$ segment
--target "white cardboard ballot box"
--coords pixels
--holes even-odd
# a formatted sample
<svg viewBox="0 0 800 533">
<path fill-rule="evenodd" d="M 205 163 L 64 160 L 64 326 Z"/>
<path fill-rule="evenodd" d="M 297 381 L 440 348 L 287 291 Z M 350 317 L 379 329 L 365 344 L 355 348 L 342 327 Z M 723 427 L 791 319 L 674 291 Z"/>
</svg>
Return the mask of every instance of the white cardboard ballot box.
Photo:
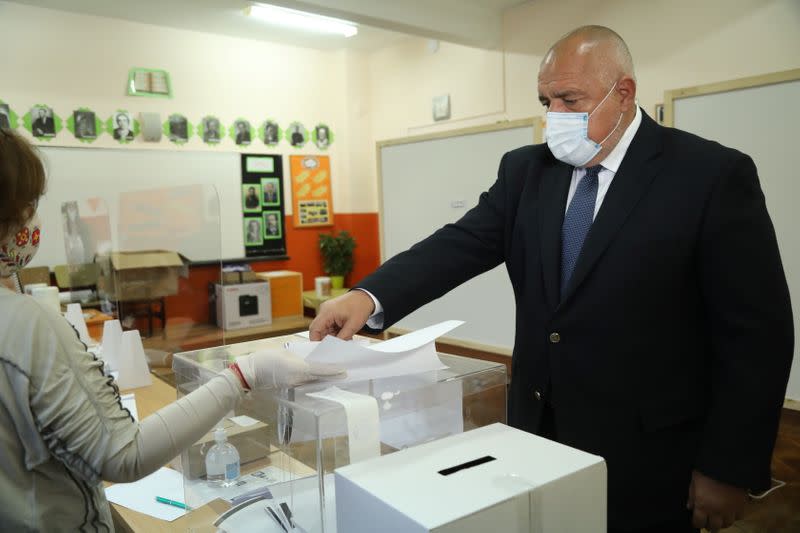
<svg viewBox="0 0 800 533">
<path fill-rule="evenodd" d="M 270 324 L 272 320 L 270 293 L 270 283 L 260 281 L 259 282 L 228 285 L 216 285 L 216 303 L 217 325 L 226 330 L 240 329 Z"/>
<path fill-rule="evenodd" d="M 500 424 L 487 426 L 402 450 L 398 452 L 338 468 L 335 473 L 337 531 L 349 533 L 373 533 L 378 523 L 382 533 L 484 533 L 488 532 L 523 533 L 597 533 L 606 531 L 606 467 L 603 458 Z"/>
</svg>

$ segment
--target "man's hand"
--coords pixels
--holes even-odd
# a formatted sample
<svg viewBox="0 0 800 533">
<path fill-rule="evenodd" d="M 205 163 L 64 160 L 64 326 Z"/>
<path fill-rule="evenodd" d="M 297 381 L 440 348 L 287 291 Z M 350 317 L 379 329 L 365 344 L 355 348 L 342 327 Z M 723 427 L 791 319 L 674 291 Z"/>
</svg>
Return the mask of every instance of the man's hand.
<svg viewBox="0 0 800 533">
<path fill-rule="evenodd" d="M 310 326 L 310 341 L 320 341 L 327 335 L 333 335 L 345 340 L 351 339 L 366 323 L 375 308 L 372 298 L 362 290 L 352 290 L 343 295 L 325 302 L 320 306 L 319 313 Z"/>
<path fill-rule="evenodd" d="M 697 528 L 705 528 L 713 533 L 720 529 L 729 527 L 741 517 L 747 498 L 747 490 L 714 480 L 695 470 L 692 474 L 692 480 L 690 484 L 687 508 L 693 511 L 693 526 Z"/>
</svg>

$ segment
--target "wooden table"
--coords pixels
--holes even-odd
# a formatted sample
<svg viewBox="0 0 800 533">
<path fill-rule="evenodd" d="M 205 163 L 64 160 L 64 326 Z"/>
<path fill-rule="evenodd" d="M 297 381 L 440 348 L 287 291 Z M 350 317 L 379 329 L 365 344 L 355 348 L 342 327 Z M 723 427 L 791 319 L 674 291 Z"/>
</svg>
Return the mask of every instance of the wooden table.
<svg viewBox="0 0 800 533">
<path fill-rule="evenodd" d="M 289 334 L 307 330 L 311 322 L 309 318 L 300 316 L 274 318 L 271 324 L 249 328 L 233 330 L 223 330 L 214 325 L 187 323 L 174 325 L 168 324 L 163 336 L 143 339 L 144 348 L 155 349 L 172 353 L 219 346 L 225 344 L 230 344 Z"/>
<path fill-rule="evenodd" d="M 351 289 L 347 288 L 343 288 L 341 289 L 331 289 L 331 295 L 321 297 L 317 295 L 315 290 L 305 291 L 302 293 L 303 297 L 303 304 L 305 308 L 313 309 L 315 315 L 319 312 L 319 307 L 323 302 L 346 293 Z"/>
</svg>

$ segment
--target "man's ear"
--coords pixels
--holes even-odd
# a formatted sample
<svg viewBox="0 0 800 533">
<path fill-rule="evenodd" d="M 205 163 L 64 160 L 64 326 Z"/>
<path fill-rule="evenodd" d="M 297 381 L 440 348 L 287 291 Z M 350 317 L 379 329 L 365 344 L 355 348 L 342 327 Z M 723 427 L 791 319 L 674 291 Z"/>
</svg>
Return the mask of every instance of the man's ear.
<svg viewBox="0 0 800 533">
<path fill-rule="evenodd" d="M 622 96 L 621 106 L 623 113 L 633 108 L 636 104 L 636 82 L 631 76 L 625 76 L 618 82 L 616 92 Z"/>
</svg>

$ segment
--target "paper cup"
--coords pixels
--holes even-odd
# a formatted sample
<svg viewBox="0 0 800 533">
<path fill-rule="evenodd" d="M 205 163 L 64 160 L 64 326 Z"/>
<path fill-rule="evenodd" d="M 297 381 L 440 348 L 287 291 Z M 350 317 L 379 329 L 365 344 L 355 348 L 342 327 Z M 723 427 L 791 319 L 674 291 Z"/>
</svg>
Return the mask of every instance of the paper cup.
<svg viewBox="0 0 800 533">
<path fill-rule="evenodd" d="M 315 277 L 315 288 L 317 297 L 321 298 L 325 297 L 329 297 L 331 294 L 331 281 L 330 277 L 321 277 Z"/>
</svg>

